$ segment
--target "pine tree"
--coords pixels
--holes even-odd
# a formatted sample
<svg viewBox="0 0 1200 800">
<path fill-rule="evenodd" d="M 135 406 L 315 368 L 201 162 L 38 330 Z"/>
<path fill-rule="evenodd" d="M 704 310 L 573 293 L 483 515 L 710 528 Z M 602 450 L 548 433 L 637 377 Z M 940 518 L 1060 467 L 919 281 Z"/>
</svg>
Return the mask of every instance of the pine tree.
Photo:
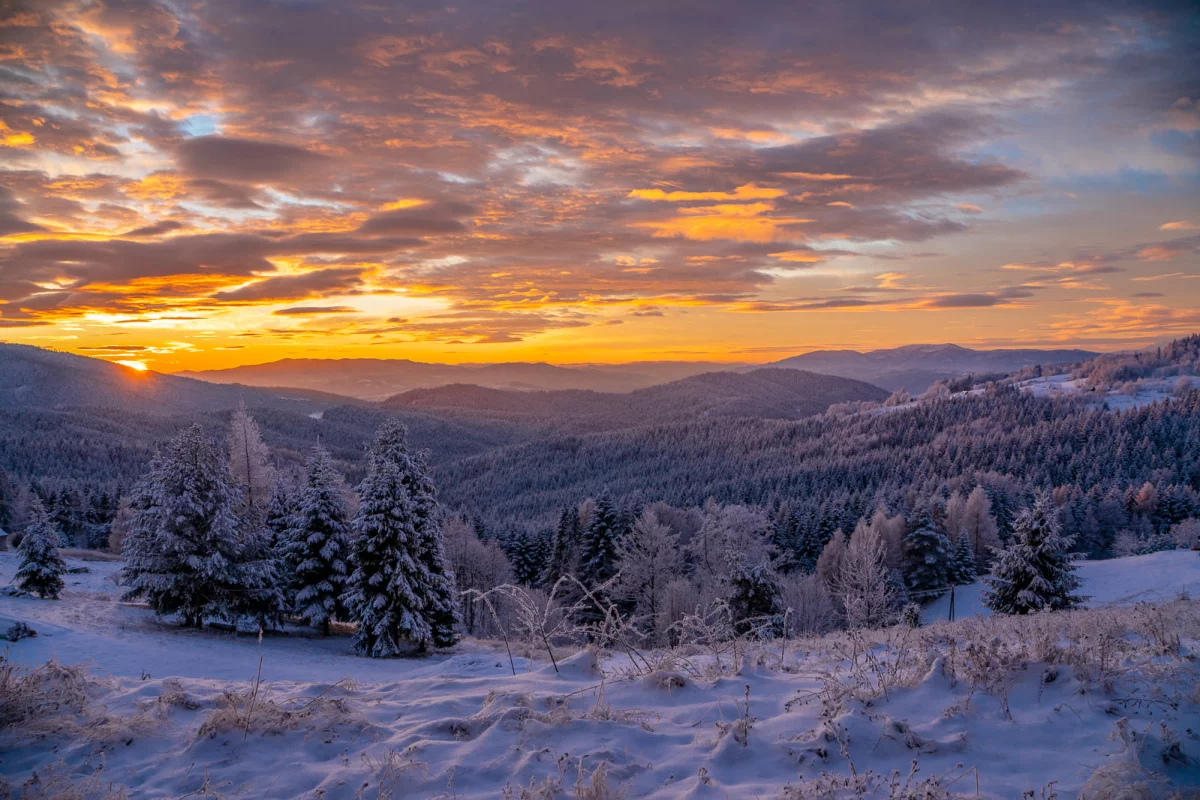
<svg viewBox="0 0 1200 800">
<path fill-rule="evenodd" d="M 294 614 L 325 635 L 329 634 L 331 621 L 348 617 L 341 599 L 344 594 L 349 573 L 350 534 L 347 509 L 340 476 L 332 465 L 328 451 L 318 445 L 313 450 L 308 463 L 305 483 L 299 494 L 297 508 L 290 521 L 287 540 L 283 549 L 293 592 L 292 609 Z"/>
<path fill-rule="evenodd" d="M 30 520 L 19 548 L 22 557 L 22 561 L 15 575 L 15 584 L 21 589 L 47 599 L 57 599 L 65 584 L 62 577 L 66 570 L 66 566 L 58 552 L 59 535 L 41 502 L 35 496 L 30 509 Z"/>
<path fill-rule="evenodd" d="M 598 500 L 584 539 L 580 560 L 581 580 L 589 588 L 597 587 L 608 581 L 616 574 L 619 555 L 618 545 L 620 538 L 619 516 L 612 498 L 608 492 L 604 492 Z"/>
<path fill-rule="evenodd" d="M 271 497 L 264 520 L 264 528 L 268 541 L 268 545 L 275 561 L 278 574 L 278 581 L 283 593 L 283 607 L 288 610 L 295 607 L 294 577 L 287 553 L 292 537 L 292 530 L 295 524 L 296 500 L 291 486 L 280 477 L 272 488 Z"/>
<path fill-rule="evenodd" d="M 931 599 L 948 586 L 948 567 L 950 560 L 950 542 L 938 528 L 931 508 L 927 505 L 919 505 L 907 520 L 909 529 L 903 541 L 903 570 L 906 583 L 915 600 L 926 601 Z"/>
<path fill-rule="evenodd" d="M 502 539 L 502 547 L 512 566 L 513 576 L 517 583 L 528 586 L 535 585 L 543 570 L 545 565 L 539 536 L 520 530 L 512 530 Z"/>
<path fill-rule="evenodd" d="M 200 627 L 205 617 L 232 619 L 241 613 L 277 614 L 268 607 L 280 600 L 273 560 L 267 556 L 264 536 L 242 537 L 234 510 L 239 495 L 230 483 L 228 468 L 222 454 L 196 425 L 182 432 L 153 463 L 132 494 L 133 517 L 124 546 L 127 561 L 121 575 L 128 588 L 125 599 L 144 598 L 158 615 L 178 613 L 186 625 Z"/>
<path fill-rule="evenodd" d="M 574 573 L 577 568 L 578 549 L 581 532 L 578 507 L 568 506 L 563 509 L 560 515 L 559 522 L 553 534 L 545 567 L 540 580 L 542 586 L 549 588 L 566 575 Z"/>
<path fill-rule="evenodd" d="M 1043 496 L 1033 506 L 1020 514 L 1015 521 L 1013 537 L 1008 546 L 1000 551 L 992 575 L 984 578 L 988 586 L 984 596 L 985 606 L 998 613 L 1023 614 L 1041 610 L 1058 610 L 1072 608 L 1084 599 L 1074 593 L 1082 586 L 1067 552 L 1071 541 L 1060 534 L 1054 514 L 1054 507 L 1049 497 Z"/>
<path fill-rule="evenodd" d="M 969 536 L 965 532 L 960 534 L 953 546 L 950 564 L 948 571 L 948 580 L 955 585 L 966 585 L 974 582 L 977 576 L 976 559 Z"/>
<path fill-rule="evenodd" d="M 742 633 L 753 627 L 766 624 L 777 628 L 780 622 L 777 618 L 783 613 L 782 591 L 777 577 L 766 560 L 749 565 L 739 556 L 733 555 L 731 559 L 728 582 L 728 604 L 735 624 Z"/>
<path fill-rule="evenodd" d="M 439 510 L 423 461 L 408 454 L 405 426 L 390 420 L 380 428 L 370 454 L 368 475 L 359 487 L 360 505 L 354 520 L 354 569 L 344 601 L 351 617 L 359 626 L 354 640 L 355 648 L 371 657 L 390 657 L 400 653 L 403 640 L 414 642 L 422 651 L 431 644 L 445 647 L 456 641 L 457 606 L 453 592 L 453 578 L 446 559 Z"/>
<path fill-rule="evenodd" d="M 296 504 L 296 498 L 290 486 L 282 480 L 278 480 L 273 487 L 270 501 L 268 505 L 264 524 L 270 536 L 272 545 L 277 551 L 282 552 L 291 538 L 291 529 L 295 526 Z"/>
</svg>

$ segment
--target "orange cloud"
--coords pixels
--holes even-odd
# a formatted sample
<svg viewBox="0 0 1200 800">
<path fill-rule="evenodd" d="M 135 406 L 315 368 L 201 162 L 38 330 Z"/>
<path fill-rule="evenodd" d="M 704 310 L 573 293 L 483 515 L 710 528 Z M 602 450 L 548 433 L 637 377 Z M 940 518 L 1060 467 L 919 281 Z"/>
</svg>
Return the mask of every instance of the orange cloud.
<svg viewBox="0 0 1200 800">
<path fill-rule="evenodd" d="M 660 189 L 637 189 L 630 192 L 626 197 L 653 201 L 679 202 L 700 201 L 741 201 L 773 199 L 788 195 L 786 190 L 774 188 L 760 187 L 752 182 L 738 187 L 733 192 L 715 191 L 673 191 L 667 192 Z"/>
</svg>

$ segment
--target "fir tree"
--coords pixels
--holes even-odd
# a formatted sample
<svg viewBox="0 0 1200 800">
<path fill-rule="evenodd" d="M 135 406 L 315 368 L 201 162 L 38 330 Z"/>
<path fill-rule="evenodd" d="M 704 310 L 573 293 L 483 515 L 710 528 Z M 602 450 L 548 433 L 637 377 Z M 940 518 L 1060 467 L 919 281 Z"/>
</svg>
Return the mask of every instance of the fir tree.
<svg viewBox="0 0 1200 800">
<path fill-rule="evenodd" d="M 121 573 L 127 587 L 126 599 L 145 598 L 153 610 L 160 615 L 178 613 L 186 625 L 200 627 L 205 617 L 234 618 L 240 613 L 278 613 L 267 608 L 280 599 L 273 562 L 265 548 L 265 536 L 243 537 L 238 530 L 234 508 L 239 495 L 231 485 L 223 455 L 196 425 L 181 433 L 152 464 L 149 474 L 138 483 L 132 496 L 133 518 L 123 547 L 127 562 Z"/>
<path fill-rule="evenodd" d="M 431 644 L 446 647 L 456 640 L 457 607 L 453 593 L 453 579 L 446 560 L 439 511 L 423 461 L 408 454 L 405 427 L 391 420 L 380 428 L 370 454 L 368 475 L 359 487 L 360 505 L 354 520 L 354 569 L 344 601 L 352 619 L 360 625 L 354 640 L 355 648 L 371 657 L 389 657 L 399 654 L 404 640 L 414 642 L 422 651 Z"/>
<path fill-rule="evenodd" d="M 997 553 L 998 557 L 991 576 L 985 577 L 988 588 L 984 596 L 984 604 L 996 613 L 1023 614 L 1043 610 L 1058 610 L 1072 608 L 1084 599 L 1074 593 L 1082 586 L 1067 552 L 1072 540 L 1060 535 L 1051 500 L 1043 495 L 1030 509 L 1021 513 L 1015 521 L 1013 537 L 1009 545 Z"/>
<path fill-rule="evenodd" d="M 581 580 L 589 588 L 597 587 L 608 581 L 616 574 L 619 555 L 618 545 L 620 538 L 619 516 L 612 498 L 608 492 L 604 492 L 598 500 L 588 528 L 585 534 L 580 559 Z"/>
<path fill-rule="evenodd" d="M 958 585 L 966 585 L 974 582 L 977 576 L 976 559 L 969 536 L 963 532 L 954 543 L 948 573 L 948 578 L 951 583 Z"/>
<path fill-rule="evenodd" d="M 563 509 L 560 515 L 559 522 L 552 536 L 545 568 L 541 577 L 541 586 L 551 587 L 563 576 L 574 573 L 577 567 L 577 554 L 581 532 L 578 507 L 568 506 Z"/>
<path fill-rule="evenodd" d="M 939 530 L 934 518 L 932 509 L 927 505 L 919 505 L 908 519 L 908 531 L 903 541 L 903 570 L 906 583 L 911 594 L 915 595 L 914 599 L 925 601 L 931 599 L 948 586 L 948 567 L 950 560 L 950 543 L 946 536 Z"/>
<path fill-rule="evenodd" d="M 35 497 L 29 511 L 30 519 L 19 548 L 22 557 L 22 561 L 15 575 L 15 584 L 21 589 L 47 599 L 57 599 L 65 584 L 62 577 L 66 570 L 66 566 L 58 552 L 59 535 L 41 502 Z"/>
<path fill-rule="evenodd" d="M 796 519 L 797 532 L 796 537 L 797 544 L 795 561 L 797 567 L 803 574 L 811 574 L 815 572 L 817 562 L 829 539 L 824 534 L 821 527 L 810 513 Z"/>
<path fill-rule="evenodd" d="M 532 586 L 537 582 L 544 570 L 546 560 L 542 536 L 530 534 L 516 529 L 504 538 L 503 548 L 512 566 L 514 578 L 521 585 Z"/>
<path fill-rule="evenodd" d="M 340 476 L 333 467 L 327 450 L 317 445 L 313 450 L 308 463 L 305 483 L 299 494 L 296 510 L 290 521 L 287 540 L 283 549 L 293 592 L 292 607 L 294 614 L 325 635 L 329 634 L 331 621 L 348 617 L 341 601 L 349 574 L 350 535 L 347 509 Z"/>
<path fill-rule="evenodd" d="M 291 538 L 291 529 L 295 526 L 296 506 L 296 499 L 289 485 L 282 480 L 278 480 L 273 488 L 264 523 L 270 537 L 272 545 L 277 551 L 282 552 Z"/>
<path fill-rule="evenodd" d="M 774 628 L 779 626 L 778 616 L 783 612 L 782 592 L 776 575 L 766 560 L 749 565 L 739 556 L 731 556 L 728 583 L 728 602 L 733 621 L 741 632 L 765 623 Z"/>
</svg>

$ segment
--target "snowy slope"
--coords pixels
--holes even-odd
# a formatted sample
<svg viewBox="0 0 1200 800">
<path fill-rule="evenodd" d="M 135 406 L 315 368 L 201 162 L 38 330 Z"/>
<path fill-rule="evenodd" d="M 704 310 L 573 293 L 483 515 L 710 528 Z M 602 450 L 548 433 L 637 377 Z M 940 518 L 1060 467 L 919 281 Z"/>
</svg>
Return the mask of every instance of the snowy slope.
<svg viewBox="0 0 1200 800">
<path fill-rule="evenodd" d="M 34 667 L 54 655 L 65 663 L 88 661 L 93 665 L 89 712 L 73 730 L 60 715 L 37 721 L 41 736 L 0 732 L 0 777 L 19 788 L 38 771 L 41 786 L 52 780 L 53 764 L 76 779 L 102 768 L 98 780 L 126 786 L 130 798 L 205 796 L 229 798 L 493 798 L 618 797 L 574 792 L 575 782 L 600 783 L 596 769 L 627 797 L 774 798 L 791 786 L 799 797 L 819 797 L 807 783 L 823 774 L 907 773 L 917 758 L 920 778 L 940 776 L 965 797 L 1016 798 L 1055 779 L 1059 798 L 1073 798 L 1097 767 L 1153 766 L 1178 787 L 1200 785 L 1195 765 L 1163 766 L 1161 755 L 1177 733 L 1184 758 L 1200 757 L 1200 712 L 1195 703 L 1121 705 L 1114 697 L 1137 692 L 1186 692 L 1196 685 L 1196 664 L 1176 658 L 1176 670 L 1143 680 L 1136 671 L 1118 680 L 1115 694 L 1101 692 L 1086 660 L 1075 667 L 1041 665 L 1031 649 L 995 650 L 1008 622 L 979 620 L 883 634 L 871 651 L 898 676 L 865 694 L 830 694 L 830 675 L 851 684 L 853 656 L 864 643 L 846 636 L 763 645 L 734 668 L 728 653 L 718 668 L 711 656 L 696 652 L 647 676 L 630 674 L 628 658 L 580 653 L 564 659 L 557 673 L 543 653 L 516 654 L 514 676 L 502 647 L 473 641 L 428 658 L 377 661 L 351 656 L 346 638 L 256 637 L 186 631 L 156 621 L 145 609 L 118 604 L 112 563 L 87 563 L 90 573 L 72 576 L 60 602 L 0 597 L 0 618 L 27 620 L 41 635 L 9 645 L 11 660 Z M 1107 601 L 1167 594 L 1200 578 L 1196 553 L 1177 552 L 1084 566 L 1088 593 L 1099 594 L 1098 582 L 1113 582 Z M 229 723 L 227 692 L 248 692 L 261 659 L 264 684 L 256 707 L 281 712 L 246 732 Z M 1001 688 L 972 691 L 965 676 L 974 643 L 1004 667 L 987 671 Z M 1192 641 L 1200 635 L 1200 604 L 1180 603 L 1162 613 Z M 0 552 L 0 586 L 12 579 L 16 554 Z M 1126 630 L 1124 618 L 1108 617 L 1084 624 Z M 944 643 L 959 639 L 952 669 Z M 748 715 L 752 725 L 744 738 L 736 725 Z"/>
<path fill-rule="evenodd" d="M 1080 593 L 1088 598 L 1087 606 L 1094 607 L 1131 604 L 1144 601 L 1159 602 L 1173 599 L 1182 593 L 1200 599 L 1200 553 L 1189 551 L 1166 551 L 1144 555 L 1099 561 L 1078 561 L 1078 573 L 1084 583 Z M 982 601 L 985 588 L 981 582 L 956 588 L 954 600 L 956 618 L 989 614 Z M 929 622 L 948 619 L 950 597 L 946 594 L 925 608 L 922 620 Z"/>
</svg>

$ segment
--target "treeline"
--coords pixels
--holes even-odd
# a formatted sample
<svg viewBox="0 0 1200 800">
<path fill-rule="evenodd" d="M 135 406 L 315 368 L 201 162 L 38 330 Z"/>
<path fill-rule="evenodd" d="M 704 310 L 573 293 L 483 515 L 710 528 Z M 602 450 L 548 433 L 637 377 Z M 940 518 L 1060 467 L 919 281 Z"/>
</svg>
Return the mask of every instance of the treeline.
<svg viewBox="0 0 1200 800">
<path fill-rule="evenodd" d="M 785 506 L 800 520 L 828 529 L 848 529 L 877 508 L 907 509 L 930 497 L 947 501 L 955 493 L 969 494 L 978 485 L 988 494 L 1001 532 L 1009 532 L 1018 509 L 1029 506 L 1039 493 L 1055 491 L 1069 509 L 1061 520 L 1067 533 L 1079 538 L 1079 548 L 1095 557 L 1106 556 L 1119 533 L 1159 534 L 1194 513 L 1200 502 L 1200 391 L 1189 391 L 1167 401 L 1115 413 L 1069 399 L 1036 398 L 1011 386 L 994 385 L 980 394 L 929 399 L 903 406 L 850 415 L 827 415 L 797 422 L 704 419 L 667 426 L 556 439 L 491 452 L 448 465 L 439 472 L 448 505 L 482 515 L 490 525 L 549 525 L 556 510 L 607 490 L 631 503 L 661 500 L 676 506 L 702 505 L 706 500 L 770 508 Z M 1154 494 L 1135 501 L 1147 482 Z"/>
</svg>

